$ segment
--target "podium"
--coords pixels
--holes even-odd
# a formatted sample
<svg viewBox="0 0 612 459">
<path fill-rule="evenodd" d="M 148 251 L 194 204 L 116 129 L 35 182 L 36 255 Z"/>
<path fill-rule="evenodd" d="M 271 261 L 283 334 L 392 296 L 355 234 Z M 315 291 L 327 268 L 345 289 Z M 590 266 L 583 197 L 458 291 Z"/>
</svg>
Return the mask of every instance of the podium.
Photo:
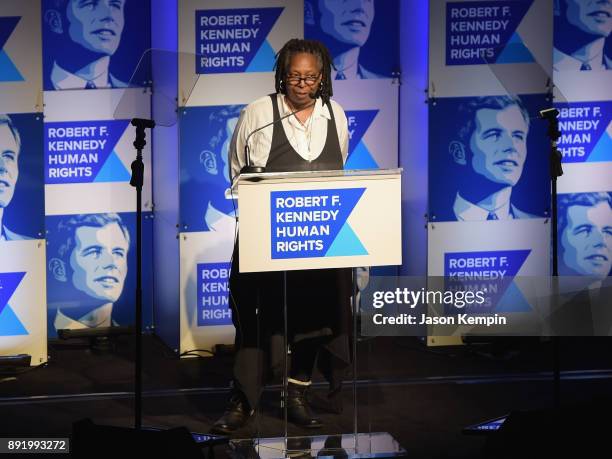
<svg viewBox="0 0 612 459">
<path fill-rule="evenodd" d="M 292 314 L 287 292 L 287 273 L 296 270 L 309 270 L 401 265 L 401 169 L 381 170 L 311 171 L 255 174 L 243 174 L 237 177 L 232 190 L 238 200 L 239 242 L 239 266 L 239 273 L 258 273 L 283 272 L 284 357 L 281 394 L 287 393 L 290 348 L 287 336 L 288 315 Z M 269 430 L 257 428 L 251 438 L 232 440 L 230 444 L 238 456 L 255 454 L 261 457 L 272 458 L 299 455 L 319 456 L 325 455 L 394 457 L 406 453 L 388 433 L 360 430 L 357 371 L 357 347 L 359 310 L 357 285 L 353 269 L 353 282 L 351 299 L 352 345 L 352 414 L 350 421 L 334 422 L 332 433 L 327 429 L 313 430 L 314 436 L 296 430 L 288 423 L 286 405 L 282 414 L 283 421 L 276 434 L 271 436 Z M 265 425 L 267 421 L 258 419 L 254 424 L 259 427 Z"/>
</svg>

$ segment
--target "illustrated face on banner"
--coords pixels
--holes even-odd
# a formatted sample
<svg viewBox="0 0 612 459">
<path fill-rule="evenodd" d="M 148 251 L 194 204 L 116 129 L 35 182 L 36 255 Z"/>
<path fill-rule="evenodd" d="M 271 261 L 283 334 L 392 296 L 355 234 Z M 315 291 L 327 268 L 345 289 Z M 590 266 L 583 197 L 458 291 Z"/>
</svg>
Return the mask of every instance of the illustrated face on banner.
<svg viewBox="0 0 612 459">
<path fill-rule="evenodd" d="M 374 0 L 319 0 L 319 8 L 321 15 L 320 25 L 322 30 L 340 42 L 356 46 L 363 46 L 368 40 L 374 16 Z"/>
<path fill-rule="evenodd" d="M 604 37 L 608 37 L 612 31 L 612 3 L 608 0 L 561 0 L 566 2 L 567 7 L 566 14 L 566 18 L 568 22 L 585 33 Z"/>
<path fill-rule="evenodd" d="M 120 42 L 124 24 L 124 8 L 125 0 L 71 0 L 67 6 L 66 13 L 68 21 L 68 33 L 72 41 L 93 52 L 108 55 L 112 55 L 116 52 Z"/>
<path fill-rule="evenodd" d="M 70 257 L 70 264 L 73 272 L 72 281 L 75 288 L 96 299 L 103 301 L 114 302 L 118 300 L 122 293 L 127 272 L 127 255 L 129 243 L 121 227 L 116 223 L 112 223 L 100 228 L 84 226 L 78 228 L 75 233 L 75 247 Z"/>
<path fill-rule="evenodd" d="M 501 110 L 486 108 L 478 110 L 475 115 L 475 123 L 476 127 L 470 139 L 470 149 L 472 153 L 472 167 L 474 171 L 492 182 L 510 186 L 515 186 L 521 176 L 527 153 L 527 146 L 526 142 L 528 131 L 528 126 L 523 114 L 517 105 L 511 105 Z"/>
<path fill-rule="evenodd" d="M 612 268 L 612 198 L 605 193 L 584 193 L 569 195 L 561 198 L 560 207 L 563 212 L 560 216 L 562 228 L 560 227 L 563 264 L 574 274 L 604 278 L 608 276 Z"/>
<path fill-rule="evenodd" d="M 130 242 L 129 231 L 118 214 L 83 214 L 68 217 L 58 225 L 57 256 L 49 260 L 49 267 L 56 281 L 63 282 L 70 282 L 75 289 L 93 300 L 93 306 L 116 302 L 122 294 L 128 270 L 128 254 Z"/>
<path fill-rule="evenodd" d="M 229 231 L 233 234 L 235 223 L 235 201 L 226 198 L 226 192 L 230 185 L 230 164 L 229 155 L 231 140 L 239 119 L 243 105 L 199 107 L 186 109 L 181 120 L 180 216 L 184 231 L 222 231 L 230 227 Z"/>
<path fill-rule="evenodd" d="M 546 135 L 546 126 L 541 123 L 531 123 L 529 113 L 535 113 L 545 102 L 545 94 L 531 95 L 502 95 L 459 98 L 442 98 L 431 108 L 429 123 L 441 127 L 430 135 L 430 170 L 429 207 L 432 220 L 441 221 L 474 221 L 523 219 L 545 217 L 549 208 L 549 167 L 546 156 L 527 153 L 545 151 L 549 147 Z"/>
<path fill-rule="evenodd" d="M 12 125 L 9 117 L 0 115 L 0 208 L 8 207 L 13 197 L 19 173 L 18 158 L 19 158 L 20 142 L 17 132 Z"/>
<path fill-rule="evenodd" d="M 149 12 L 149 2 L 128 2 L 128 0 L 42 0 L 43 22 L 43 65 L 45 90 L 117 88 L 125 87 L 143 51 L 149 47 L 149 31 L 147 22 L 142 20 Z"/>
</svg>

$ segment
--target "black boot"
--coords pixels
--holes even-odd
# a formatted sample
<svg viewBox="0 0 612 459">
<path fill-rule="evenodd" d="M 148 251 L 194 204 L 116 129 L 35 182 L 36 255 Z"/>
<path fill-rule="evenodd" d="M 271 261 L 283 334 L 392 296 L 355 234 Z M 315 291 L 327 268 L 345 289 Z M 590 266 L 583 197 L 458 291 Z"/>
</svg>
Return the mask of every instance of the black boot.
<svg viewBox="0 0 612 459">
<path fill-rule="evenodd" d="M 323 425 L 321 421 L 314 416 L 307 403 L 305 395 L 309 385 L 301 385 L 289 382 L 288 387 L 287 408 L 288 420 L 293 423 L 301 427 L 308 428 L 319 428 Z"/>
<path fill-rule="evenodd" d="M 219 434 L 229 434 L 237 430 L 245 425 L 253 413 L 246 398 L 242 392 L 236 389 L 233 389 L 224 413 L 214 424 L 209 432 Z"/>
</svg>

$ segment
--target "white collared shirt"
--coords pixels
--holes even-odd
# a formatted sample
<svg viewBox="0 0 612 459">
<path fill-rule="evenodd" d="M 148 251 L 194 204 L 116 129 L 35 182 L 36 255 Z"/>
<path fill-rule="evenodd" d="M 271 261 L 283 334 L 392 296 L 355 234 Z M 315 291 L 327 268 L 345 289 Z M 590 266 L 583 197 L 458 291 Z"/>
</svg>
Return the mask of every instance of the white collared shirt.
<svg viewBox="0 0 612 459">
<path fill-rule="evenodd" d="M 304 159 L 308 161 L 313 161 L 322 153 L 327 137 L 327 124 L 331 117 L 327 106 L 318 97 L 310 118 L 302 125 L 294 115 L 284 119 L 281 123 L 290 144 L 297 153 Z M 272 102 L 269 96 L 264 96 L 253 102 L 243 109 L 236 127 L 229 150 L 232 177 L 236 177 L 246 162 L 244 150 L 245 142 L 248 135 L 255 130 L 273 121 L 273 111 Z M 252 135 L 249 142 L 251 166 L 265 166 L 268 160 L 272 142 L 274 124 Z M 349 140 L 347 119 L 343 109 L 339 104 L 332 100 L 330 102 L 333 112 L 343 160 L 345 163 L 348 153 L 348 146 Z M 285 101 L 285 96 L 281 94 L 276 94 L 281 117 L 292 112 Z"/>
<path fill-rule="evenodd" d="M 490 213 L 494 213 L 499 220 L 509 220 L 514 218 L 510 210 L 510 202 L 507 201 L 497 208 L 492 210 L 488 210 L 478 206 L 466 200 L 457 193 L 453 207 L 453 211 L 458 221 L 486 221 Z"/>
<path fill-rule="evenodd" d="M 107 88 L 112 86 L 111 83 L 108 69 L 92 80 L 87 80 L 67 71 L 59 66 L 56 61 L 54 62 L 50 77 L 53 85 L 56 90 L 73 89 L 85 89 L 88 81 L 92 81 L 97 88 Z"/>
<path fill-rule="evenodd" d="M 109 327 L 112 325 L 118 325 L 111 320 L 113 303 L 108 303 L 95 309 L 82 317 L 78 320 L 75 320 L 63 314 L 59 308 L 54 321 L 54 326 L 56 330 L 65 329 L 80 329 L 96 327 Z"/>
<path fill-rule="evenodd" d="M 591 68 L 592 71 L 601 71 L 607 68 L 604 62 L 604 58 L 603 51 L 587 61 L 582 61 L 570 55 L 564 53 L 553 47 L 553 69 L 556 71 L 580 71 L 583 64 L 588 64 Z"/>
</svg>

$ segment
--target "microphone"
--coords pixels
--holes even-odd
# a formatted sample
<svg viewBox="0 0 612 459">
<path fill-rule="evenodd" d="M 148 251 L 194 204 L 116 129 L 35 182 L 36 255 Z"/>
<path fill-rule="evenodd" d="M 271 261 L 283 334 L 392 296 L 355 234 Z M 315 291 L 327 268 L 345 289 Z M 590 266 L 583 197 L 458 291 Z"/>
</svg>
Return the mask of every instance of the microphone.
<svg viewBox="0 0 612 459">
<path fill-rule="evenodd" d="M 314 100 L 313 102 L 301 108 L 279 118 L 256 129 L 249 133 L 246 139 L 245 144 L 244 150 L 245 150 L 246 165 L 240 170 L 240 174 L 249 173 L 265 173 L 265 167 L 261 166 L 255 166 L 251 165 L 250 154 L 250 150 L 248 144 L 248 142 L 252 135 L 268 127 L 280 122 L 285 119 L 292 116 L 313 106 L 316 104 L 316 100 L 318 97 L 318 91 L 309 93 L 309 97 Z"/>
</svg>

